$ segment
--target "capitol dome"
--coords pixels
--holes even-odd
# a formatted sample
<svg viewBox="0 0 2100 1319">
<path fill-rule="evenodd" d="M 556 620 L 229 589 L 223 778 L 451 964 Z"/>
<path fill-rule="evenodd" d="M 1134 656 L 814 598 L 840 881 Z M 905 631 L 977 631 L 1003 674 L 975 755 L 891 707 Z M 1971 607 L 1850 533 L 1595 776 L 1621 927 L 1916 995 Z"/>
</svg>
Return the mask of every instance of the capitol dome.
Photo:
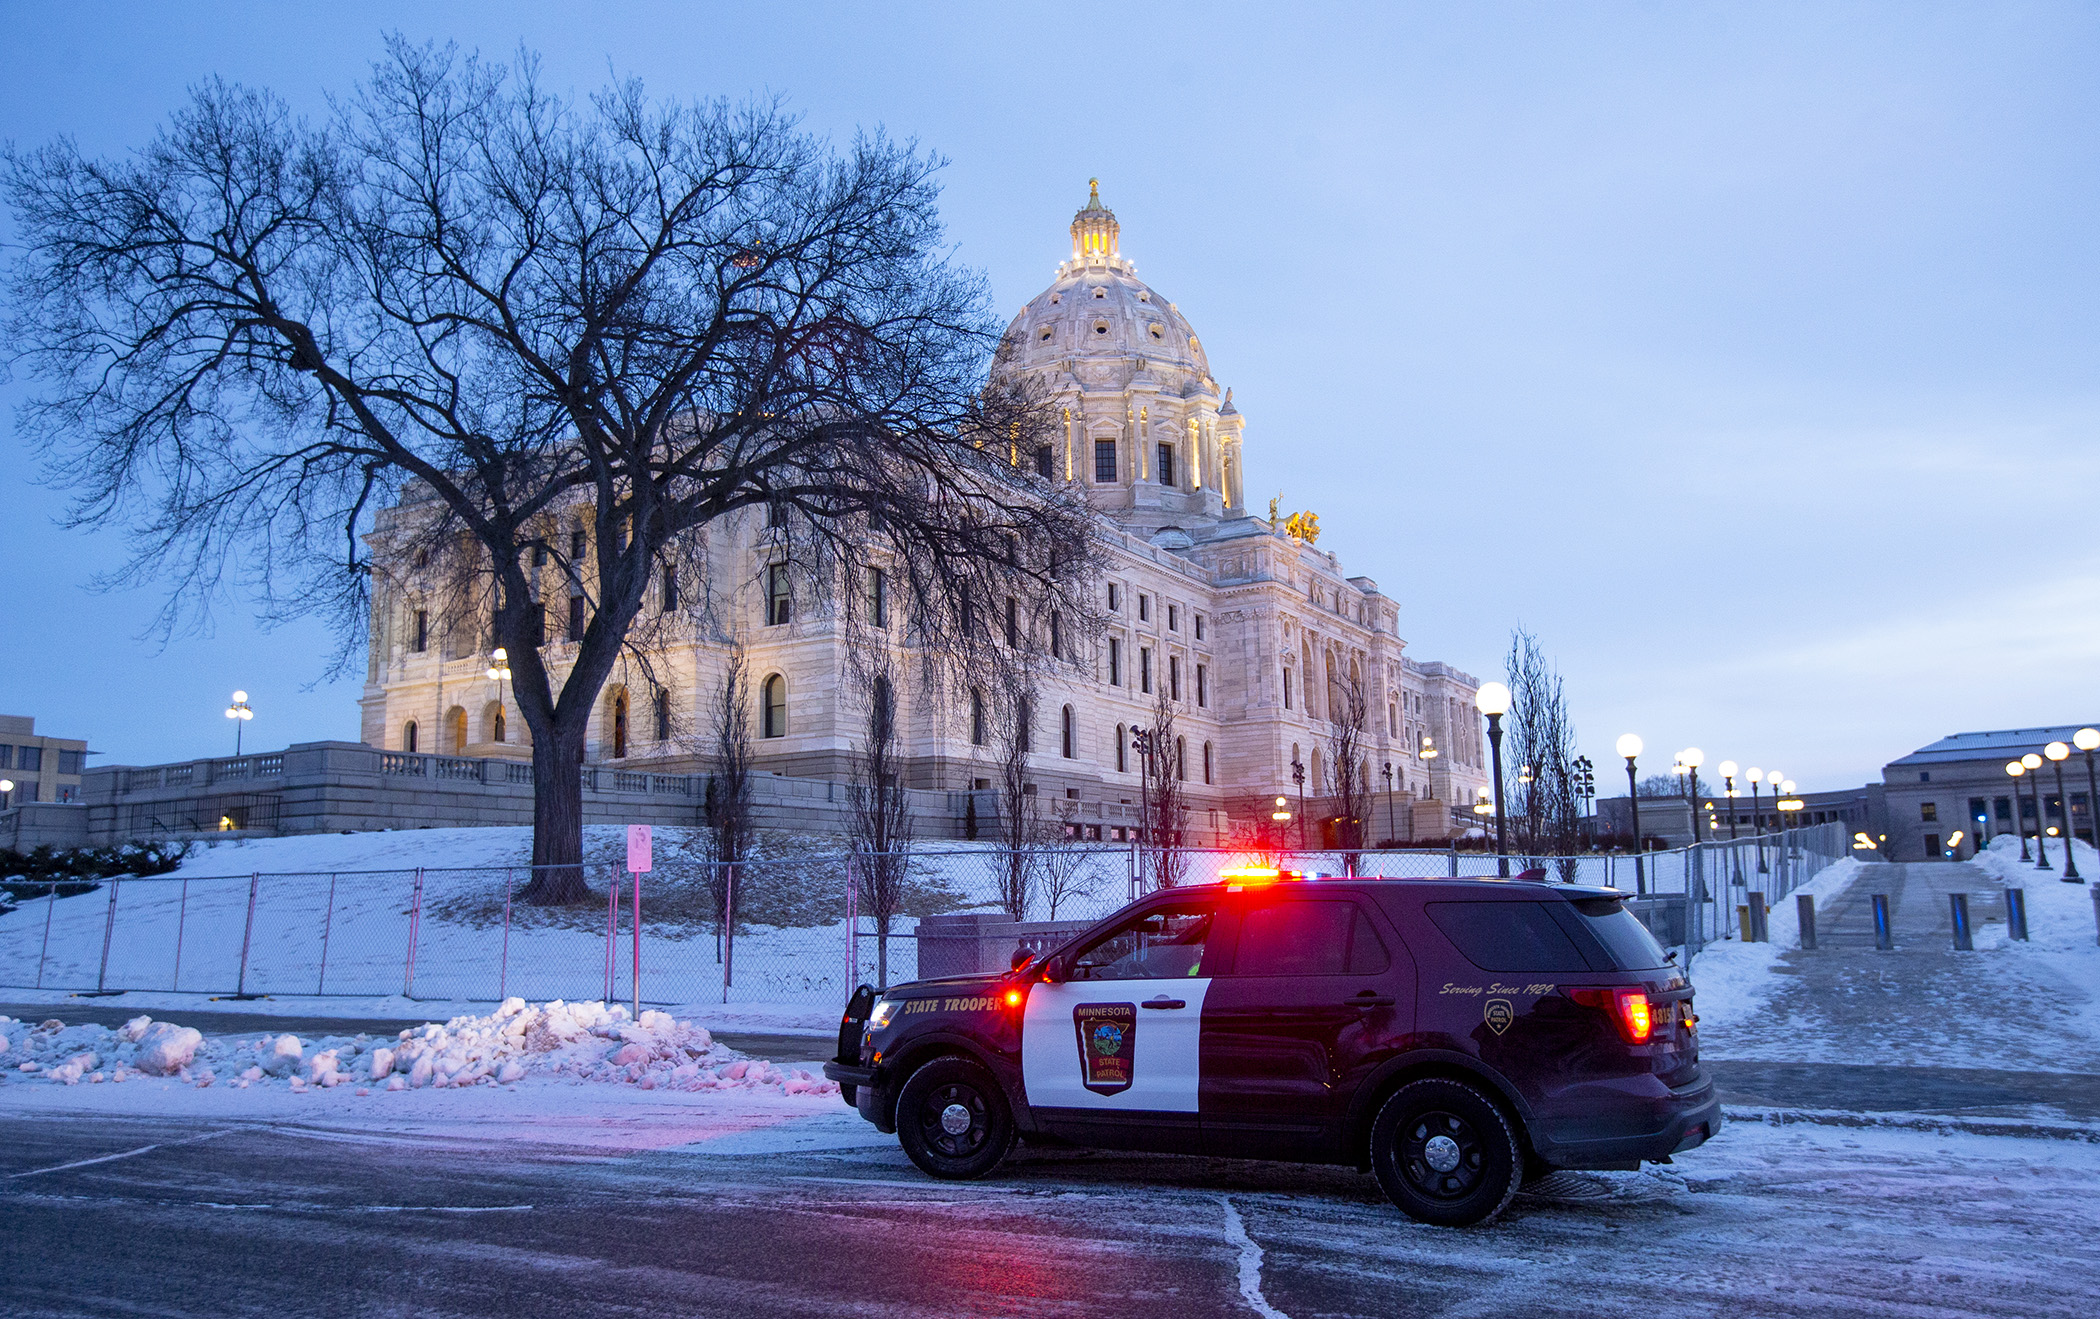
<svg viewBox="0 0 2100 1319">
<path fill-rule="evenodd" d="M 1185 317 L 1135 274 L 1135 265 L 1120 254 L 1120 227 L 1113 212 L 1100 202 L 1097 180 L 1090 180 L 1090 201 L 1073 216 L 1071 257 L 1058 266 L 1055 281 L 1021 310 L 1008 327 L 1002 370 L 1019 374 L 1066 373 L 1090 384 L 1123 383 L 1133 374 L 1145 373 L 1172 379 L 1171 392 L 1185 397 L 1217 392 L 1202 344 Z"/>
</svg>

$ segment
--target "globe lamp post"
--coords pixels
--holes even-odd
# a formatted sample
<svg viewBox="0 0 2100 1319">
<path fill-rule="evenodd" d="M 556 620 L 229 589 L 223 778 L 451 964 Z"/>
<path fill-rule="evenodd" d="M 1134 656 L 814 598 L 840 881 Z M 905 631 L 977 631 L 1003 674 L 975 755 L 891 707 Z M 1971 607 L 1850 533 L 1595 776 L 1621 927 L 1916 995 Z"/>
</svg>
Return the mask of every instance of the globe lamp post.
<svg viewBox="0 0 2100 1319">
<path fill-rule="evenodd" d="M 1381 773 L 1384 780 L 1388 811 L 1388 842 L 1397 841 L 1394 823 L 1394 811 L 1392 798 L 1394 783 L 1394 766 L 1388 761 L 1383 763 Z"/>
<path fill-rule="evenodd" d="M 2100 749 L 2100 729 L 2087 727 L 2077 730 L 2072 740 L 2072 745 L 2082 752 L 2088 774 L 2089 783 L 2088 804 L 2088 821 L 2100 820 L 2100 776 L 2096 776 L 2094 751 Z M 2094 824 L 2094 841 L 2096 846 L 2100 846 L 2100 824 Z"/>
<path fill-rule="evenodd" d="M 1734 787 L 1734 779 L 1739 767 L 1735 761 L 1723 761 L 1716 768 L 1724 777 L 1724 799 L 1728 802 L 1730 814 L 1729 823 L 1729 836 L 1732 845 L 1736 842 L 1738 829 L 1737 814 L 1732 804 L 1738 793 Z M 1739 849 L 1731 846 L 1731 855 L 1734 883 L 1739 884 L 1743 883 Z"/>
<path fill-rule="evenodd" d="M 2031 862 L 2032 858 L 2028 850 L 2026 836 L 2020 818 L 2025 800 L 2019 781 L 2026 771 L 2024 766 L 2018 759 L 2007 762 L 2006 771 L 2014 780 L 2015 796 L 2014 814 L 2015 818 L 2015 833 L 2019 837 L 2021 850 L 2020 861 Z"/>
<path fill-rule="evenodd" d="M 1629 808 L 1633 837 L 1633 846 L 1635 855 L 1637 896 L 1645 896 L 1644 849 L 1639 825 L 1636 762 L 1643 749 L 1643 741 L 1637 734 L 1625 733 L 1616 740 L 1615 749 L 1625 760 L 1629 789 Z"/>
<path fill-rule="evenodd" d="M 1496 822 L 1497 875 L 1503 879 L 1509 876 L 1507 848 L 1507 821 L 1504 806 L 1504 791 L 1501 752 L 1502 734 L 1501 719 L 1511 705 L 1511 694 L 1507 686 L 1499 682 L 1490 681 L 1479 688 L 1476 694 L 1476 709 L 1486 717 L 1491 748 L 1493 799 Z"/>
<path fill-rule="evenodd" d="M 236 733 L 236 757 L 241 756 L 242 734 L 245 723 L 254 717 L 254 713 L 248 702 L 248 693 L 238 690 L 232 693 L 232 702 L 225 711 L 225 717 L 235 721 Z"/>
<path fill-rule="evenodd" d="M 1757 841 L 1757 872 L 1761 875 L 1769 873 L 1762 841 L 1764 829 L 1758 802 L 1759 786 L 1762 775 L 1758 768 L 1753 767 L 1747 770 L 1746 776 L 1751 785 L 1753 800 L 1753 831 Z"/>
<path fill-rule="evenodd" d="M 2027 753 L 2019 759 L 2031 782 L 2032 794 L 2035 802 L 2037 826 L 2036 840 L 2036 869 L 2045 870 L 2054 870 L 2048 859 L 2046 849 L 2046 827 L 2045 805 L 2038 773 L 2044 762 L 2038 753 Z"/>
<path fill-rule="evenodd" d="M 2069 799 L 2065 791 L 2063 775 L 2063 763 L 2069 756 L 2071 748 L 2063 741 L 2053 741 L 2044 748 L 2044 756 L 2053 763 L 2059 798 L 2062 804 L 2065 823 L 2064 840 L 2065 865 L 2062 881 L 2068 883 L 2085 883 L 2077 868 L 2072 843 L 2074 838 Z"/>
<path fill-rule="evenodd" d="M 1308 847 L 1304 811 L 1304 788 L 1307 776 L 1304 764 L 1294 756 L 1292 763 L 1292 777 L 1296 785 L 1299 801 L 1300 846 L 1302 851 Z"/>
</svg>

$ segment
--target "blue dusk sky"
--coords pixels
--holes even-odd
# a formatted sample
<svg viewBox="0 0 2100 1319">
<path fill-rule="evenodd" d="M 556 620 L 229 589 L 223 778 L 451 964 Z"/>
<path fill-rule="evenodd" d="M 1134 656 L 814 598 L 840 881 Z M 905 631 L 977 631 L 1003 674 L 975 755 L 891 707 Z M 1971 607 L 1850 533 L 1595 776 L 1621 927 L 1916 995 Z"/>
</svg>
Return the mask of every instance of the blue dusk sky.
<svg viewBox="0 0 2100 1319">
<path fill-rule="evenodd" d="M 273 89 L 310 113 L 362 76 L 389 28 L 506 57 L 524 42 L 557 86 L 588 92 L 617 70 L 665 97 L 782 94 L 827 136 L 879 125 L 948 156 L 944 210 L 959 258 L 986 271 L 1004 314 L 1047 284 L 1094 175 L 1142 277 L 1182 307 L 1245 416 L 1248 500 L 1319 513 L 1323 545 L 1398 600 L 1409 653 L 1496 677 L 1515 624 L 1536 632 L 1563 672 L 1584 751 L 1610 768 L 1617 734 L 1639 731 L 1658 770 L 1679 746 L 1784 770 L 1808 789 L 1858 785 L 1889 759 L 1953 731 L 2100 719 L 2100 553 L 2095 547 L 2100 409 L 2100 7 L 2044 4 L 836 5 L 663 4 L 56 5 L 0 2 L 0 135 L 26 146 L 66 133 L 104 154 L 143 144 L 193 83 L 212 74 Z M 357 736 L 358 680 L 320 681 L 331 641 L 319 621 L 262 631 L 248 601 L 221 601 L 208 626 L 162 646 L 143 637 L 163 597 L 153 583 L 97 595 L 85 583 L 123 557 L 118 528 L 68 532 L 11 420 L 25 381 L 0 390 L 0 712 L 36 715 L 41 732 L 88 738 L 107 764 L 230 753 L 226 693 L 252 693 L 251 745 Z"/>
</svg>

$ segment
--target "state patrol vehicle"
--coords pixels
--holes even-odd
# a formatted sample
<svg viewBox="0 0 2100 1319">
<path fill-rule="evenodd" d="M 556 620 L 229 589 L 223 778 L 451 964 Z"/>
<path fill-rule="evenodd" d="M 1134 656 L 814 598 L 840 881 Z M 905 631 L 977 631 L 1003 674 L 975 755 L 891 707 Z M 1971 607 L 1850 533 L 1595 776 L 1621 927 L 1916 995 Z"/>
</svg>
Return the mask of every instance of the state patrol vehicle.
<svg viewBox="0 0 2100 1319">
<path fill-rule="evenodd" d="M 853 1106 L 935 1178 L 985 1176 L 1018 1141 L 1348 1165 L 1372 1172 L 1398 1208 L 1427 1223 L 1463 1226 L 1499 1214 L 1527 1177 L 1560 1168 L 1628 1170 L 1704 1143 L 1720 1130 L 1720 1102 L 1698 1064 L 1691 984 L 1613 889 L 1501 880 L 1308 879 L 1242 870 L 1220 883 L 1154 892 L 1041 957 L 1017 950 L 1009 972 L 858 989 L 843 1015 L 837 1057 L 823 1068 Z"/>
</svg>

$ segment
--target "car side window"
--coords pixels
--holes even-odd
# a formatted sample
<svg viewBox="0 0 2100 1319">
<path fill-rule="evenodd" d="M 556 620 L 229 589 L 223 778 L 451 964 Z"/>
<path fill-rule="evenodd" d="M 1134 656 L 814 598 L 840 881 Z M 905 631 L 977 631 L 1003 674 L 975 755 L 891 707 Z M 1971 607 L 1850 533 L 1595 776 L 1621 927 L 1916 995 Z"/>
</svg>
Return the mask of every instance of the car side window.
<svg viewBox="0 0 2100 1319">
<path fill-rule="evenodd" d="M 1151 910 L 1120 925 L 1079 952 L 1073 959 L 1068 979 L 1092 981 L 1198 977 L 1205 974 L 1204 961 L 1216 913 L 1211 903 L 1181 903 Z"/>
<path fill-rule="evenodd" d="M 1278 897 L 1248 905 L 1243 912 L 1233 966 L 1234 976 L 1289 976 L 1376 974 L 1390 966 L 1389 955 L 1363 910 L 1353 901 Z"/>
<path fill-rule="evenodd" d="M 1425 905 L 1428 916 L 1465 958 L 1483 971 L 1560 973 L 1589 971 L 1589 963 L 1543 903 L 1530 901 L 1493 901 L 1489 902 L 1432 902 Z"/>
</svg>

